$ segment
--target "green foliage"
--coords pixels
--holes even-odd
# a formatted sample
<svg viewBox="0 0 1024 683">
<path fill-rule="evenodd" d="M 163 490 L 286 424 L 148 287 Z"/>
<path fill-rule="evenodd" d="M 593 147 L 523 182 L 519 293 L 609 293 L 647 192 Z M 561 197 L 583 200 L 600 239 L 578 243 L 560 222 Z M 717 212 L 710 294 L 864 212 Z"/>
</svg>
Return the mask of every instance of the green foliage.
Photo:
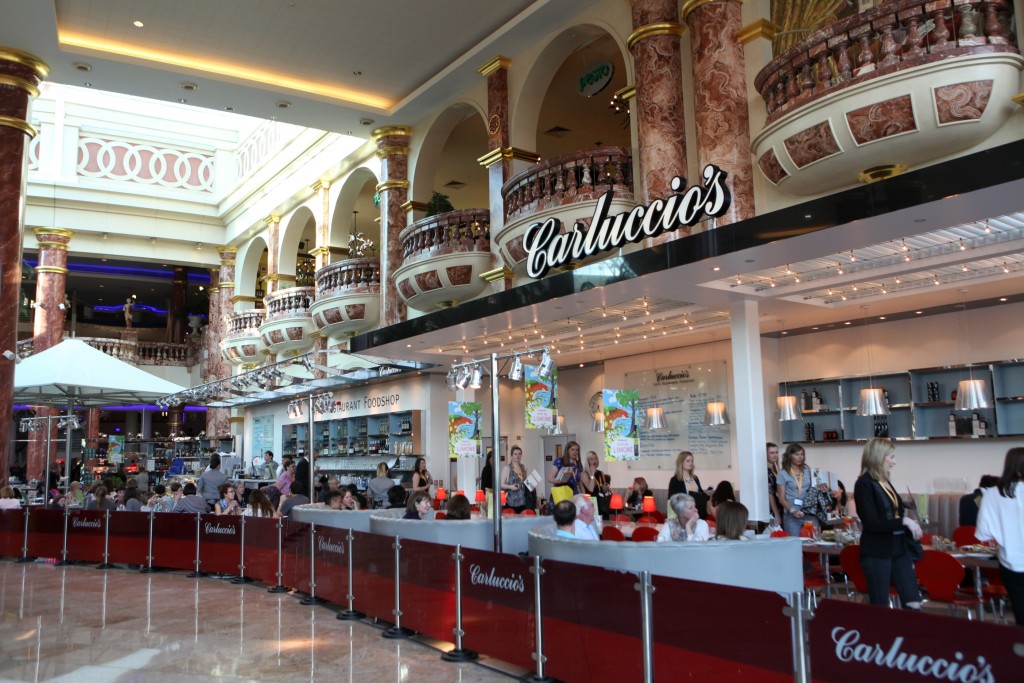
<svg viewBox="0 0 1024 683">
<path fill-rule="evenodd" d="M 464 414 L 468 415 L 476 413 L 480 413 L 482 410 L 482 404 L 479 402 L 462 402 L 462 409 Z"/>
<path fill-rule="evenodd" d="M 439 192 L 435 191 L 426 206 L 426 216 L 431 216 L 456 210 L 450 201 L 448 196 Z"/>
<path fill-rule="evenodd" d="M 620 405 L 627 406 L 634 402 L 638 401 L 639 397 L 639 392 L 636 390 L 621 390 L 616 392 L 616 399 Z"/>
</svg>

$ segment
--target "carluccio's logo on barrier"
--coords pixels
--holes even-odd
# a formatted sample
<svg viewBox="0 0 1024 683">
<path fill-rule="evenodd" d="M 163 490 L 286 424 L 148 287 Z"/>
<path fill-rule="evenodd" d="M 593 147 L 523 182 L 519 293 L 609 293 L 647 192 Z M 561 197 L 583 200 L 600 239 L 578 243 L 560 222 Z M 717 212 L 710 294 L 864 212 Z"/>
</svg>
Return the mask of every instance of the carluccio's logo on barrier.
<svg viewBox="0 0 1024 683">
<path fill-rule="evenodd" d="M 527 229 L 524 240 L 524 247 L 527 253 L 527 271 L 530 278 L 541 278 L 551 269 L 613 249 L 686 226 L 696 225 L 703 217 L 719 217 L 727 211 L 731 203 L 731 195 L 725 184 L 727 173 L 710 163 L 702 170 L 703 183 L 684 189 L 687 180 L 677 175 L 671 182 L 673 195 L 613 216 L 607 215 L 613 192 L 609 190 L 599 199 L 589 226 L 577 220 L 572 229 L 563 233 L 561 221 L 555 217 L 535 223 Z"/>
</svg>

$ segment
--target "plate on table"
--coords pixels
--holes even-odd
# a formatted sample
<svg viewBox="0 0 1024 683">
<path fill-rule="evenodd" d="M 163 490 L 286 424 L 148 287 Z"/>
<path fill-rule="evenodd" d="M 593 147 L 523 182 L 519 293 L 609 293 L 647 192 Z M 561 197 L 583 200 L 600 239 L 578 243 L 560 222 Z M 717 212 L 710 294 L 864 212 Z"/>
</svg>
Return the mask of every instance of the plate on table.
<svg viewBox="0 0 1024 683">
<path fill-rule="evenodd" d="M 971 551 L 971 552 L 962 553 L 968 557 L 990 559 L 994 557 L 994 553 L 988 552 L 977 552 Z"/>
</svg>

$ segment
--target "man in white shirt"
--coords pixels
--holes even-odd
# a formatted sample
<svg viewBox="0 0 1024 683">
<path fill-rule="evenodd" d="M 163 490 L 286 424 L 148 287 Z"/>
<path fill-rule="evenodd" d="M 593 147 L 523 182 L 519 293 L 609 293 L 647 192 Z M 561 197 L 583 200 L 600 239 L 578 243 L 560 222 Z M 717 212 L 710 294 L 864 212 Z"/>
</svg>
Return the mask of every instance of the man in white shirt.
<svg viewBox="0 0 1024 683">
<path fill-rule="evenodd" d="M 574 534 L 576 538 L 583 540 L 600 540 L 601 529 L 600 526 L 600 520 L 596 517 L 594 505 L 589 497 L 582 494 L 577 494 L 572 500 L 576 507 L 576 517 L 574 525 Z"/>
</svg>

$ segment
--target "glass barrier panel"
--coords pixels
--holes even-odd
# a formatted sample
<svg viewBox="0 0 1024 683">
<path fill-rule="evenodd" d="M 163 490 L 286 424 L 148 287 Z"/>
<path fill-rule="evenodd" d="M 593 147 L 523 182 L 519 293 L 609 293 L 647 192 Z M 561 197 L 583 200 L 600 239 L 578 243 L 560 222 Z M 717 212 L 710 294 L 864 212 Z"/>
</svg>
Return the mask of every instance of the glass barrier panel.
<svg viewBox="0 0 1024 683">
<path fill-rule="evenodd" d="M 153 513 L 153 567 L 195 571 L 197 514 L 175 513 Z"/>
<path fill-rule="evenodd" d="M 68 552 L 67 559 L 71 561 L 80 561 L 98 563 L 103 563 L 104 541 L 106 530 L 106 511 L 88 511 L 77 509 L 69 513 L 67 548 Z"/>
<path fill-rule="evenodd" d="M 445 642 L 454 642 L 453 630 L 455 626 L 455 577 L 454 546 L 405 539 L 401 540 L 401 557 L 400 566 L 402 625 Z"/>
<path fill-rule="evenodd" d="M 643 666 L 641 636 L 640 595 L 635 586 L 639 580 L 635 574 L 607 570 L 578 564 L 544 560 L 541 583 L 544 635 L 544 654 L 548 659 L 546 673 L 558 679 L 567 681 L 602 680 L 612 671 L 616 679 L 624 681 L 643 681 Z"/>
<path fill-rule="evenodd" d="M 129 564 L 146 565 L 149 548 L 150 515 L 155 513 L 111 511 L 108 519 L 109 539 L 108 548 L 109 556 L 107 562 Z M 192 523 L 185 523 L 193 535 L 193 552 L 190 558 L 193 562 L 189 568 L 194 568 L 194 542 L 195 524 L 194 517 L 182 515 Z M 154 550 L 157 545 L 154 540 Z"/>
<path fill-rule="evenodd" d="M 204 572 L 238 575 L 241 560 L 242 524 L 240 517 L 219 516 L 212 514 L 201 515 L 200 524 L 200 569 Z"/>
<path fill-rule="evenodd" d="M 945 616 L 832 600 L 821 601 L 813 620 L 808 622 L 812 668 L 815 680 L 823 683 L 856 680 L 878 683 L 919 683 L 923 681 L 952 681 L 976 683 L 998 683 L 1021 680 L 1024 669 L 1024 629 Z"/>
<path fill-rule="evenodd" d="M 533 564 L 532 558 L 464 548 L 462 552 L 464 557 L 462 579 L 464 648 L 492 656 L 524 669 L 536 670 L 531 656 L 535 648 L 535 615 L 534 576 L 530 571 Z"/>
<path fill-rule="evenodd" d="M 790 633 L 790 621 L 783 611 L 788 602 L 777 593 L 659 576 L 653 576 L 652 581 L 655 588 L 652 599 L 655 680 L 660 682 L 691 680 L 789 682 L 793 681 L 793 663 Z"/>
<path fill-rule="evenodd" d="M 310 523 L 295 521 L 286 517 L 281 519 L 282 525 L 282 550 L 283 556 L 282 569 L 283 577 L 281 583 L 300 592 L 308 594 L 311 588 L 310 575 L 310 549 L 311 527 Z"/>
<path fill-rule="evenodd" d="M 245 576 L 271 586 L 279 585 L 278 573 L 278 519 L 272 518 L 246 517 L 244 523 L 245 567 Z"/>
<path fill-rule="evenodd" d="M 353 531 L 353 583 L 354 609 L 390 624 L 394 624 L 394 560 L 393 537 L 364 532 Z"/>
<path fill-rule="evenodd" d="M 24 510 L 2 510 L 0 514 L 0 557 L 14 558 L 22 556 L 25 531 L 24 524 Z"/>
<path fill-rule="evenodd" d="M 60 560 L 62 554 L 63 546 L 64 515 L 63 510 L 38 508 L 29 508 L 28 535 L 28 557 L 56 558 Z"/>
<path fill-rule="evenodd" d="M 348 530 L 317 525 L 314 529 L 315 575 L 317 596 L 340 606 L 347 606 L 348 584 L 347 561 L 347 540 Z"/>
</svg>

